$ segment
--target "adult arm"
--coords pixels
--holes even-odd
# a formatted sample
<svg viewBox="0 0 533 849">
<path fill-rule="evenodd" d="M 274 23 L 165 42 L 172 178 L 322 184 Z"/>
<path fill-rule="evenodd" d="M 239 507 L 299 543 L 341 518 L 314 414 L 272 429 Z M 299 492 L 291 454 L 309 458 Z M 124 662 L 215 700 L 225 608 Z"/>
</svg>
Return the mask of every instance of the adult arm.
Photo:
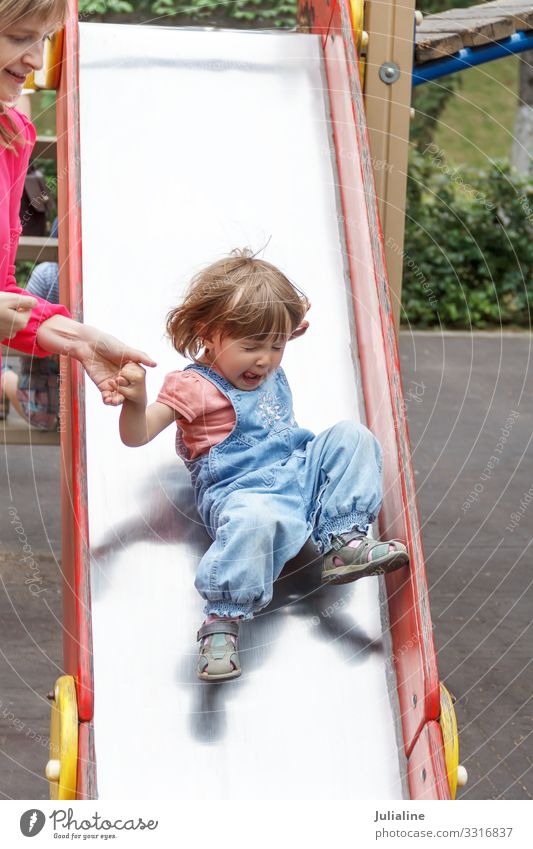
<svg viewBox="0 0 533 849">
<path fill-rule="evenodd" d="M 48 352 L 70 356 L 80 361 L 86 372 L 101 392 L 103 403 L 115 406 L 122 404 L 123 396 L 117 387 L 116 379 L 121 368 L 128 362 L 140 363 L 149 367 L 155 366 L 156 362 L 144 352 L 130 347 L 111 335 L 89 325 L 82 324 L 64 316 L 56 315 L 43 322 L 37 330 L 37 344 Z"/>
</svg>

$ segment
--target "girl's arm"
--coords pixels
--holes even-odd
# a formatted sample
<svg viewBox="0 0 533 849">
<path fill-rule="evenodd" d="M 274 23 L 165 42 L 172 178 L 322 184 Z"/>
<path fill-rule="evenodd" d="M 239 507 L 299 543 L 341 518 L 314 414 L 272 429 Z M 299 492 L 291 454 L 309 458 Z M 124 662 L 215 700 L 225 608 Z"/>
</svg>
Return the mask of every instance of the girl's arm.
<svg viewBox="0 0 533 849">
<path fill-rule="evenodd" d="M 175 420 L 175 411 L 170 407 L 160 402 L 155 402 L 147 407 L 146 382 L 146 377 L 144 369 L 135 363 L 128 363 L 121 371 L 116 381 L 116 388 L 124 397 L 119 423 L 120 436 L 124 444 L 131 447 L 136 447 L 146 444 Z"/>
</svg>

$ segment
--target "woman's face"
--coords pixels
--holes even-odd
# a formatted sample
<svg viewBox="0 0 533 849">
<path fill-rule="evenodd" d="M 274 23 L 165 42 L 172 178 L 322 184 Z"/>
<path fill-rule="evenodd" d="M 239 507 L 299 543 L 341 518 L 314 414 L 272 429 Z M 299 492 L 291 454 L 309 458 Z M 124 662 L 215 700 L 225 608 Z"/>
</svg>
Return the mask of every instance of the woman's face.
<svg viewBox="0 0 533 849">
<path fill-rule="evenodd" d="M 0 102 L 9 105 L 14 104 L 20 95 L 27 76 L 30 72 L 42 68 L 44 45 L 46 40 L 53 32 L 49 22 L 44 22 L 35 16 L 26 16 L 18 22 L 3 28 L 0 22 Z"/>
</svg>

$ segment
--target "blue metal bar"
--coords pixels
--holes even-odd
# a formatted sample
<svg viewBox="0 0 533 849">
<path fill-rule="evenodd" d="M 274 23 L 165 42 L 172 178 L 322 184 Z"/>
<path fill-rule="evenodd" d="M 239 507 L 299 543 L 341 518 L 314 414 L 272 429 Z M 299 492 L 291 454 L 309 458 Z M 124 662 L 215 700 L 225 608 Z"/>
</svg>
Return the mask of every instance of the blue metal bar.
<svg viewBox="0 0 533 849">
<path fill-rule="evenodd" d="M 533 48 L 533 30 L 525 32 L 517 32 L 502 40 L 488 46 L 473 48 L 467 47 L 450 56 L 420 65 L 415 65 L 413 69 L 412 82 L 413 88 L 424 83 L 456 72 Z"/>
</svg>

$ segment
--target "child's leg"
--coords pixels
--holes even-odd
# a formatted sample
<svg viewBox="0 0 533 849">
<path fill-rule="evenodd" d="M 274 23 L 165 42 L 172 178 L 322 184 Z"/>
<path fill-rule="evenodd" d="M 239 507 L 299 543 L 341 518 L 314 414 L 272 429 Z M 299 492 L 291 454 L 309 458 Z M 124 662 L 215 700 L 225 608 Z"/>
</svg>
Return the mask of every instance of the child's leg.
<svg viewBox="0 0 533 849">
<path fill-rule="evenodd" d="M 380 542 L 366 538 L 368 527 L 375 519 L 382 502 L 382 453 L 378 442 L 368 429 L 353 422 L 347 421 L 339 423 L 310 442 L 306 447 L 304 484 L 307 497 L 314 506 L 313 522 L 314 526 L 313 538 L 320 550 L 325 553 L 324 581 L 339 583 L 398 568 L 409 562 L 405 546 L 400 541 Z"/>
<path fill-rule="evenodd" d="M 18 374 L 14 371 L 10 369 L 7 369 L 2 372 L 2 390 L 9 402 L 13 405 L 17 412 L 22 418 L 27 419 L 26 413 L 25 413 L 20 404 L 17 393 L 19 378 Z"/>
<path fill-rule="evenodd" d="M 250 618 L 270 602 L 273 592 L 273 584 L 286 562 L 298 552 L 306 541 L 309 531 L 305 518 L 303 501 L 298 486 L 284 487 L 282 492 L 238 490 L 227 497 L 216 513 L 217 530 L 215 540 L 200 562 L 194 586 L 206 600 L 205 612 L 207 617 L 197 636 L 202 640 L 198 665 L 198 676 L 205 681 L 215 681 L 240 676 L 240 665 L 237 652 L 238 618 Z"/>
<path fill-rule="evenodd" d="M 196 589 L 206 601 L 205 614 L 223 617 L 248 619 L 268 604 L 272 598 L 273 586 L 285 563 L 297 554 L 304 544 L 309 534 L 301 493 L 297 485 L 284 486 L 282 491 L 240 489 L 231 493 L 215 511 L 215 520 L 212 524 L 216 529 L 215 540 L 200 562 L 195 581 Z"/>
</svg>

